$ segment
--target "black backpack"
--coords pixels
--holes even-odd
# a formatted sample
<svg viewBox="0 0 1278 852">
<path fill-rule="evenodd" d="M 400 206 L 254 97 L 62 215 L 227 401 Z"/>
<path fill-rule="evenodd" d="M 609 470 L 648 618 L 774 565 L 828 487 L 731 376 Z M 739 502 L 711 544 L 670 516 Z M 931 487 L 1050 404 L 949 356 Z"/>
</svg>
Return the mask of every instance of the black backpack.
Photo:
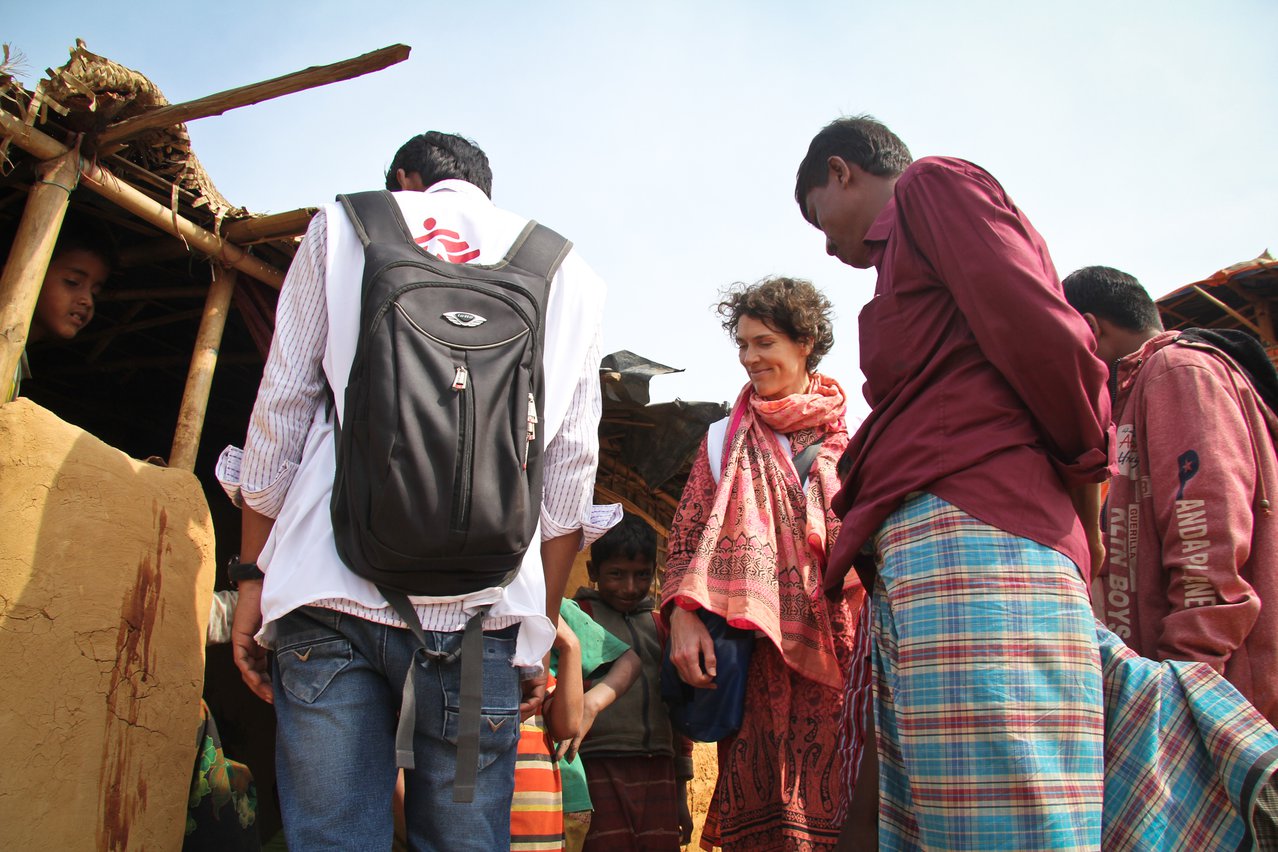
<svg viewBox="0 0 1278 852">
<path fill-rule="evenodd" d="M 544 400 L 542 359 L 545 315 L 551 281 L 572 244 L 551 230 L 530 221 L 501 262 L 490 266 L 456 264 L 437 259 L 417 245 L 391 192 L 380 191 L 338 196 L 365 249 L 359 336 L 346 390 L 343 421 L 337 425 L 336 466 L 331 511 L 337 551 L 350 570 L 374 583 L 420 642 L 407 674 L 396 737 L 397 764 L 405 769 L 414 767 L 415 691 L 413 683 L 417 652 L 444 665 L 460 657 L 461 681 L 454 801 L 472 802 L 478 767 L 482 699 L 484 606 L 469 617 L 458 652 L 434 652 L 407 595 L 455 596 L 512 582 L 538 525 L 542 492 L 541 462 L 543 433 L 538 427 Z"/>
<path fill-rule="evenodd" d="M 455 264 L 435 258 L 415 243 L 392 193 L 382 191 L 338 196 L 366 250 L 360 332 L 346 390 L 344 415 L 336 444 L 337 469 L 331 504 L 333 527 L 339 554 L 352 571 L 382 587 L 408 594 L 438 596 L 460 595 L 511 582 L 533 537 L 540 511 L 542 434 L 538 421 L 544 399 L 542 357 L 545 312 L 551 280 L 571 245 L 552 230 L 530 222 L 502 261 L 491 266 Z"/>
</svg>

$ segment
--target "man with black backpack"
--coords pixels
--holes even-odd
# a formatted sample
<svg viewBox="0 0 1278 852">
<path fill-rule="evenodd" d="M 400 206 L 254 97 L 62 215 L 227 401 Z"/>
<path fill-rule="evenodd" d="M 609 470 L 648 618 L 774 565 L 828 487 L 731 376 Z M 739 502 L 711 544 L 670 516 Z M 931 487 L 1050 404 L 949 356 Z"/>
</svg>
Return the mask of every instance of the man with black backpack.
<svg viewBox="0 0 1278 852">
<path fill-rule="evenodd" d="M 1085 318 L 1096 339 L 1096 355 L 1110 365 L 1119 472 L 1112 480 L 1103 518 L 1107 555 L 1092 598 L 1099 617 L 1136 652 L 1152 659 L 1206 662 L 1222 674 L 1272 722 L 1278 722 L 1278 621 L 1270 610 L 1278 605 L 1278 519 L 1273 518 L 1271 499 L 1278 500 L 1278 468 L 1270 400 L 1278 398 L 1278 377 L 1258 341 L 1241 331 L 1200 329 L 1164 332 L 1156 304 L 1135 278 L 1113 268 L 1094 266 L 1078 270 L 1062 280 L 1067 301 Z"/>
<path fill-rule="evenodd" d="M 386 176 L 389 192 L 347 195 L 316 213 L 280 291 L 274 338 L 242 454 L 230 447 L 219 462 L 219 476 L 243 506 L 242 556 L 230 571 L 241 592 L 232 637 L 237 664 L 252 691 L 275 705 L 278 723 L 277 774 L 287 842 L 292 849 L 390 848 L 396 765 L 405 768 L 405 806 L 410 844 L 419 849 L 500 849 L 510 844 L 509 816 L 520 714 L 539 705 L 545 682 L 540 665 L 555 636 L 554 618 L 574 555 L 620 517 L 591 507 L 601 406 L 598 371 L 604 285 L 562 237 L 490 202 L 491 174 L 485 153 L 462 137 L 432 132 L 412 138 L 399 150 Z"/>
</svg>

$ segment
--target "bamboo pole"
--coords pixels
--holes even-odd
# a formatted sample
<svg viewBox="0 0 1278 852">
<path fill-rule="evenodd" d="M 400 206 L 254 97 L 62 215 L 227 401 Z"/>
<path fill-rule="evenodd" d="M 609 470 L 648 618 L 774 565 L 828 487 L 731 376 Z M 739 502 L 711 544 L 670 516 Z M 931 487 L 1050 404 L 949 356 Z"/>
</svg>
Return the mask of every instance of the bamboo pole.
<svg viewBox="0 0 1278 852">
<path fill-rule="evenodd" d="M 242 219 L 228 223 L 222 230 L 225 238 L 237 244 L 244 245 L 290 237 L 302 236 L 306 231 L 314 214 L 318 208 L 314 207 L 307 207 L 291 211 L 255 218 Z"/>
<path fill-rule="evenodd" d="M 407 59 L 411 48 L 406 45 L 397 44 L 354 58 L 323 66 L 316 66 L 269 80 L 229 90 L 185 103 L 161 107 L 108 126 L 96 139 L 99 149 L 106 149 L 149 130 L 167 127 L 197 119 L 222 114 L 229 110 L 378 71 Z"/>
<path fill-rule="evenodd" d="M 94 163 L 80 159 L 81 182 L 87 187 L 165 232 L 184 239 L 202 252 L 276 289 L 282 285 L 284 273 L 249 254 L 238 246 L 211 233 L 161 204 Z M 10 113 L 0 110 L 0 131 L 17 145 L 40 159 L 50 159 L 67 153 L 67 148 L 45 134 L 27 126 Z"/>
<path fill-rule="evenodd" d="M 238 275 L 233 269 L 215 266 L 213 282 L 210 287 L 194 348 L 179 414 L 169 461 L 170 467 L 193 471 L 207 409 L 214 371 L 216 367 L 228 314 Z"/>
<path fill-rule="evenodd" d="M 1212 295 L 1198 285 L 1194 285 L 1193 289 L 1215 306 L 1251 330 L 1259 337 L 1264 337 L 1263 333 L 1259 327 L 1252 321 L 1230 306 Z"/>
<path fill-rule="evenodd" d="M 34 311 L 78 174 L 78 150 L 65 150 L 55 159 L 40 164 L 40 178 L 31 188 L 21 221 L 0 280 L 0 381 L 6 389 L 17 369 L 28 338 Z"/>
</svg>

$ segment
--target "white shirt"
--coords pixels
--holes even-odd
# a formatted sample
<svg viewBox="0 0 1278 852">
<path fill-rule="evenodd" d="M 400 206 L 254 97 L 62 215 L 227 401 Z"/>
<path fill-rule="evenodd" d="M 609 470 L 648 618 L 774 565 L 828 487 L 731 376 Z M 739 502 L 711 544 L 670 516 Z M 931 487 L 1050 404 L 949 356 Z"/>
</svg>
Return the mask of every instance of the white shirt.
<svg viewBox="0 0 1278 852">
<path fill-rule="evenodd" d="M 349 571 L 336 552 L 329 508 L 335 470 L 333 421 L 326 409 L 326 386 L 332 387 L 339 419 L 358 336 L 364 249 L 341 206 L 328 203 L 315 215 L 284 281 L 277 306 L 275 332 L 242 453 L 229 446 L 218 463 L 218 476 L 232 497 L 277 520 L 257 562 L 266 575 L 262 599 L 263 627 L 257 638 L 268 647 L 273 639 L 272 622 L 301 605 L 319 605 L 394 626 L 404 626 L 373 584 Z M 539 525 L 541 541 L 582 530 L 584 547 L 620 519 L 620 506 L 594 507 L 592 501 L 602 403 L 598 375 L 604 284 L 572 250 L 553 279 L 545 320 L 543 498 Z M 504 256 L 528 220 L 496 207 L 477 186 L 450 179 L 421 192 L 395 193 L 410 230 L 425 249 L 448 260 L 493 264 Z M 545 583 L 538 547 L 530 547 L 512 584 L 451 598 L 411 598 L 426 630 L 463 630 L 469 613 L 491 604 L 485 630 L 522 623 L 513 665 L 536 666 L 551 646 L 555 631 L 545 612 Z"/>
</svg>

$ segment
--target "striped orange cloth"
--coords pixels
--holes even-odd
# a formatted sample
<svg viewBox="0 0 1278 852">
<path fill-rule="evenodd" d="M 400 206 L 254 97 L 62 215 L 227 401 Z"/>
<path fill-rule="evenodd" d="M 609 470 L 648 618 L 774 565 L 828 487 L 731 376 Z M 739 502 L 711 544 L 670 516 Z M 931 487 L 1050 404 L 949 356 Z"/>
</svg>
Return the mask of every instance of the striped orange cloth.
<svg viewBox="0 0 1278 852">
<path fill-rule="evenodd" d="M 521 723 L 515 770 L 515 789 L 512 803 L 511 822 L 511 852 L 557 852 L 564 849 L 561 777 L 553 753 L 553 746 L 541 715 L 536 715 Z"/>
</svg>

